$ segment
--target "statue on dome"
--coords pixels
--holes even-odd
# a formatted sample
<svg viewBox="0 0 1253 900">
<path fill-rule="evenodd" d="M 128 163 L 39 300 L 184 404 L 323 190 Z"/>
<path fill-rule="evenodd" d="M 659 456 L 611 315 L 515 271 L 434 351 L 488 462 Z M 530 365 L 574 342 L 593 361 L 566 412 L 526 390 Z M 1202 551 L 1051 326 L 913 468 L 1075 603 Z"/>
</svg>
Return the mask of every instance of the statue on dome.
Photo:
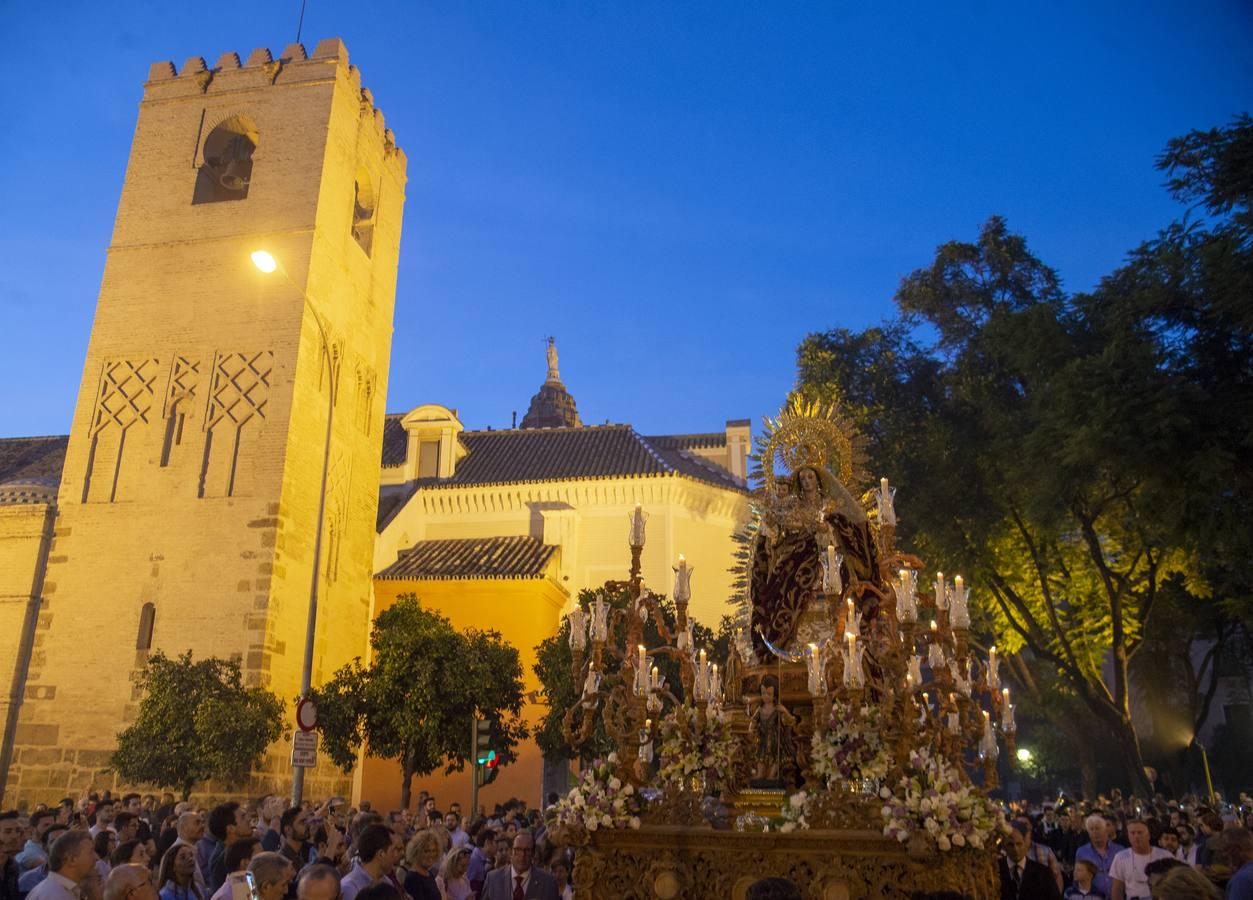
<svg viewBox="0 0 1253 900">
<path fill-rule="evenodd" d="M 547 347 L 546 351 L 547 361 L 547 374 L 546 381 L 552 383 L 561 383 L 558 367 L 558 354 L 555 345 L 555 338 L 550 336 L 546 339 Z"/>
</svg>

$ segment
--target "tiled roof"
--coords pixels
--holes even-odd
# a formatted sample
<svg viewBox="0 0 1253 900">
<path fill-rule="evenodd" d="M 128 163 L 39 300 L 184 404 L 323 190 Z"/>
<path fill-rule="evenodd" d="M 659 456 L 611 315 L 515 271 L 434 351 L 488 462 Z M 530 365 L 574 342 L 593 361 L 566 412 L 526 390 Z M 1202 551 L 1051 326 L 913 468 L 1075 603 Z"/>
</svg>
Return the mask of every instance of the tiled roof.
<svg viewBox="0 0 1253 900">
<path fill-rule="evenodd" d="M 727 442 L 726 432 L 679 435 L 650 436 L 645 439 L 657 446 L 669 449 L 700 449 L 725 447 Z"/>
<path fill-rule="evenodd" d="M 431 488 L 623 477 L 645 477 L 680 475 L 733 490 L 744 489 L 727 470 L 687 452 L 682 441 L 694 436 L 653 438 L 640 435 L 628 424 L 566 428 L 463 432 L 459 438 L 469 452 L 458 462 L 452 479 L 425 479 L 418 483 L 423 488 Z M 407 440 L 398 415 L 387 416 L 383 441 L 383 466 L 403 465 Z"/>
<path fill-rule="evenodd" d="M 0 438 L 0 484 L 48 483 L 59 484 L 65 460 L 69 436 L 44 436 L 46 437 Z"/>
<path fill-rule="evenodd" d="M 494 537 L 488 538 L 419 541 L 412 548 L 401 551 L 398 560 L 374 576 L 382 580 L 451 580 L 543 578 L 548 564 L 557 548 L 530 537 Z"/>
</svg>

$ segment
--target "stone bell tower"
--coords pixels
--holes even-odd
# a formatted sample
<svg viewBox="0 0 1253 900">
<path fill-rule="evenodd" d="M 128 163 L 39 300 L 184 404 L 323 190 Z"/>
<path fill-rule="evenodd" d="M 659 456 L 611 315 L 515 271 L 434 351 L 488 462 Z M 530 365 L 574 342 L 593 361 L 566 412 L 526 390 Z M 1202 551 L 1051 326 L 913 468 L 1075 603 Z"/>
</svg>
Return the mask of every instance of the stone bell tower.
<svg viewBox="0 0 1253 900">
<path fill-rule="evenodd" d="M 58 515 L 16 736 L 8 800 L 48 800 L 115 782 L 104 770 L 117 731 L 135 716 L 137 697 L 131 677 L 151 651 L 237 657 L 249 683 L 267 686 L 289 705 L 299 690 L 329 395 L 335 389 L 313 684 L 366 649 L 381 442 L 407 162 L 339 39 L 319 42 L 310 56 L 298 43 L 274 58 L 268 50 L 224 54 L 213 68 L 193 57 L 178 72 L 168 61 L 150 67 L 96 310 L 57 503 Z M 289 776 L 285 745 L 276 745 L 256 789 L 277 789 Z M 286 273 L 262 274 L 249 259 L 257 248 L 270 252 Z M 329 792 L 330 772 L 309 772 L 309 793 Z"/>
</svg>

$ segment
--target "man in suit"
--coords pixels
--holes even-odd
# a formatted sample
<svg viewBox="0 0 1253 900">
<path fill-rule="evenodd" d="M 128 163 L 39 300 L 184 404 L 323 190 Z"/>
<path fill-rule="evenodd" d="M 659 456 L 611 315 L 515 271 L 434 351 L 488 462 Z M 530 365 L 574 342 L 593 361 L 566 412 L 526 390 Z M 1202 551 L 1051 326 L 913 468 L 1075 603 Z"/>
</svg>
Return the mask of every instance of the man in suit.
<svg viewBox="0 0 1253 900">
<path fill-rule="evenodd" d="M 530 832 L 523 830 L 516 835 L 511 845 L 510 866 L 496 868 L 487 874 L 480 900 L 559 900 L 555 878 L 547 873 L 532 866 L 532 858 L 534 850 L 534 838 Z"/>
<path fill-rule="evenodd" d="M 1005 856 L 999 862 L 1002 900 L 1060 900 L 1060 893 L 1048 867 L 1027 858 L 1027 841 L 1024 833 L 1026 826 L 1016 821 L 1004 841 Z"/>
</svg>

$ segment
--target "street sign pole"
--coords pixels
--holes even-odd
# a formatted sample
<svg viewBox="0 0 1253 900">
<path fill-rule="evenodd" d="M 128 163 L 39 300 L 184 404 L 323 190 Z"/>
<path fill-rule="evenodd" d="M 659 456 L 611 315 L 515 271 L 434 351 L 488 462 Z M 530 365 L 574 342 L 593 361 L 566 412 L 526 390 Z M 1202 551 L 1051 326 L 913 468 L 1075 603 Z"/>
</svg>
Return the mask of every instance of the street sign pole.
<svg viewBox="0 0 1253 900">
<path fill-rule="evenodd" d="M 470 755 L 471 765 L 471 778 L 472 788 L 469 819 L 472 820 L 478 817 L 478 807 L 479 767 L 477 762 L 478 742 L 478 721 L 477 714 L 472 714 L 471 721 L 471 751 Z"/>
</svg>

